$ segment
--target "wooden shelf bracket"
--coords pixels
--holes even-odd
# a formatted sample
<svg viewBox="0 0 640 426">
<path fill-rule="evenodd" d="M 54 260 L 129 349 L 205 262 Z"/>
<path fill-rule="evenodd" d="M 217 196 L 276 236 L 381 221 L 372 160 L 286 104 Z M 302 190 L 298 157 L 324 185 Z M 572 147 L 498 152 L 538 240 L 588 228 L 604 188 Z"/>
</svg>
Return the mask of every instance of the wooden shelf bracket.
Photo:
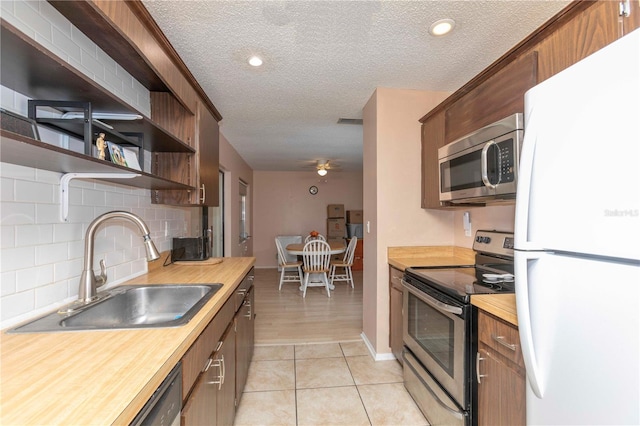
<svg viewBox="0 0 640 426">
<path fill-rule="evenodd" d="M 60 218 L 62 222 L 68 222 L 69 200 L 69 184 L 71 180 L 76 179 L 128 179 L 141 176 L 140 174 L 132 173 L 65 173 L 60 179 Z"/>
</svg>

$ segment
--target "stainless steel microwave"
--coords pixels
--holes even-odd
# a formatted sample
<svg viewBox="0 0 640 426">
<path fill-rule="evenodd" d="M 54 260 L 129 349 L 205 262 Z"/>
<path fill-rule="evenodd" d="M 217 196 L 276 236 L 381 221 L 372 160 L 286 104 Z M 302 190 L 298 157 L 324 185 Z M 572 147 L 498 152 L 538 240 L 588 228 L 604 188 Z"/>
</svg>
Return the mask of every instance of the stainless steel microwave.
<svg viewBox="0 0 640 426">
<path fill-rule="evenodd" d="M 518 173 L 518 165 L 524 132 L 523 114 L 517 113 L 480 129 L 443 147 L 438 150 L 439 166 L 439 198 L 441 205 L 462 204 L 489 204 L 515 198 Z"/>
</svg>

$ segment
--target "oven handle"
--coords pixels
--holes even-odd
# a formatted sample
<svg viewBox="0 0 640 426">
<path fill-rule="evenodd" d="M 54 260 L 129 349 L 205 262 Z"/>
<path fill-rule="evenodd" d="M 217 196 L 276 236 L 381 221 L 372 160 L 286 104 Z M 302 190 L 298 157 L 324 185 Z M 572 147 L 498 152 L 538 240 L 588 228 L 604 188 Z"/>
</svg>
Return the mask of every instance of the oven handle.
<svg viewBox="0 0 640 426">
<path fill-rule="evenodd" d="M 457 315 L 462 315 L 463 311 L 462 307 L 452 306 L 442 302 L 427 294 L 418 291 L 413 288 L 408 282 L 403 279 L 402 282 L 403 287 L 411 293 L 422 301 L 428 304 L 437 309 Z"/>
</svg>

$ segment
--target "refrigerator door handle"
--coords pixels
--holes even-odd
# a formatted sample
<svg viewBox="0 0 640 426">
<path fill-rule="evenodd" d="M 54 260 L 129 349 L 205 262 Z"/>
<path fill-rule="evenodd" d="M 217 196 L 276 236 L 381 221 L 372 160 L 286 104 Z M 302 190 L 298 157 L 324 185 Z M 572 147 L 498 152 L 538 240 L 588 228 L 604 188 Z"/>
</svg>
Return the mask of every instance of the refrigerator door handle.
<svg viewBox="0 0 640 426">
<path fill-rule="evenodd" d="M 542 399 L 544 392 L 544 384 L 541 376 L 536 354 L 536 350 L 533 337 L 534 332 L 531 317 L 529 296 L 528 273 L 529 263 L 534 262 L 545 254 L 542 252 L 520 252 L 516 251 L 514 254 L 514 263 L 516 280 L 515 285 L 515 290 L 519 332 L 523 357 L 525 364 L 527 377 L 532 390 L 537 397 Z"/>
<path fill-rule="evenodd" d="M 539 250 L 540 248 L 532 246 L 528 240 L 529 216 L 531 198 L 531 188 L 534 163 L 534 158 L 537 134 L 535 115 L 533 110 L 528 110 L 525 115 L 527 122 L 520 158 L 517 188 L 517 197 L 515 213 L 514 238 L 516 248 L 523 250 Z M 526 92 L 525 97 L 529 94 Z"/>
</svg>

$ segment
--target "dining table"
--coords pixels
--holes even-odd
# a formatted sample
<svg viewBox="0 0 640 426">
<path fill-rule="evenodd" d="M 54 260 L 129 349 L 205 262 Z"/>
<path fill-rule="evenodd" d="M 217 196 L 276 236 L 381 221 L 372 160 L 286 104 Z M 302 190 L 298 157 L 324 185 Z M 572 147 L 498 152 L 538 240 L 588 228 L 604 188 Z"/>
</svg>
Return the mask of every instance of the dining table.
<svg viewBox="0 0 640 426">
<path fill-rule="evenodd" d="M 330 254 L 332 255 L 344 253 L 347 247 L 342 241 L 326 241 L 329 245 L 330 249 Z M 294 243 L 286 246 L 286 251 L 292 255 L 301 256 L 303 255 L 303 249 L 306 243 Z M 321 274 L 312 274 L 309 278 L 308 287 L 320 286 L 324 286 L 324 285 L 320 277 Z M 336 287 L 332 284 L 328 287 L 332 290 Z M 302 284 L 299 288 L 300 291 L 303 291 L 303 287 Z"/>
<path fill-rule="evenodd" d="M 330 251 L 331 255 L 344 253 L 346 249 L 345 243 L 341 241 L 327 241 L 330 247 Z M 302 256 L 303 254 L 304 243 L 294 243 L 286 246 L 286 251 L 293 255 Z"/>
</svg>

